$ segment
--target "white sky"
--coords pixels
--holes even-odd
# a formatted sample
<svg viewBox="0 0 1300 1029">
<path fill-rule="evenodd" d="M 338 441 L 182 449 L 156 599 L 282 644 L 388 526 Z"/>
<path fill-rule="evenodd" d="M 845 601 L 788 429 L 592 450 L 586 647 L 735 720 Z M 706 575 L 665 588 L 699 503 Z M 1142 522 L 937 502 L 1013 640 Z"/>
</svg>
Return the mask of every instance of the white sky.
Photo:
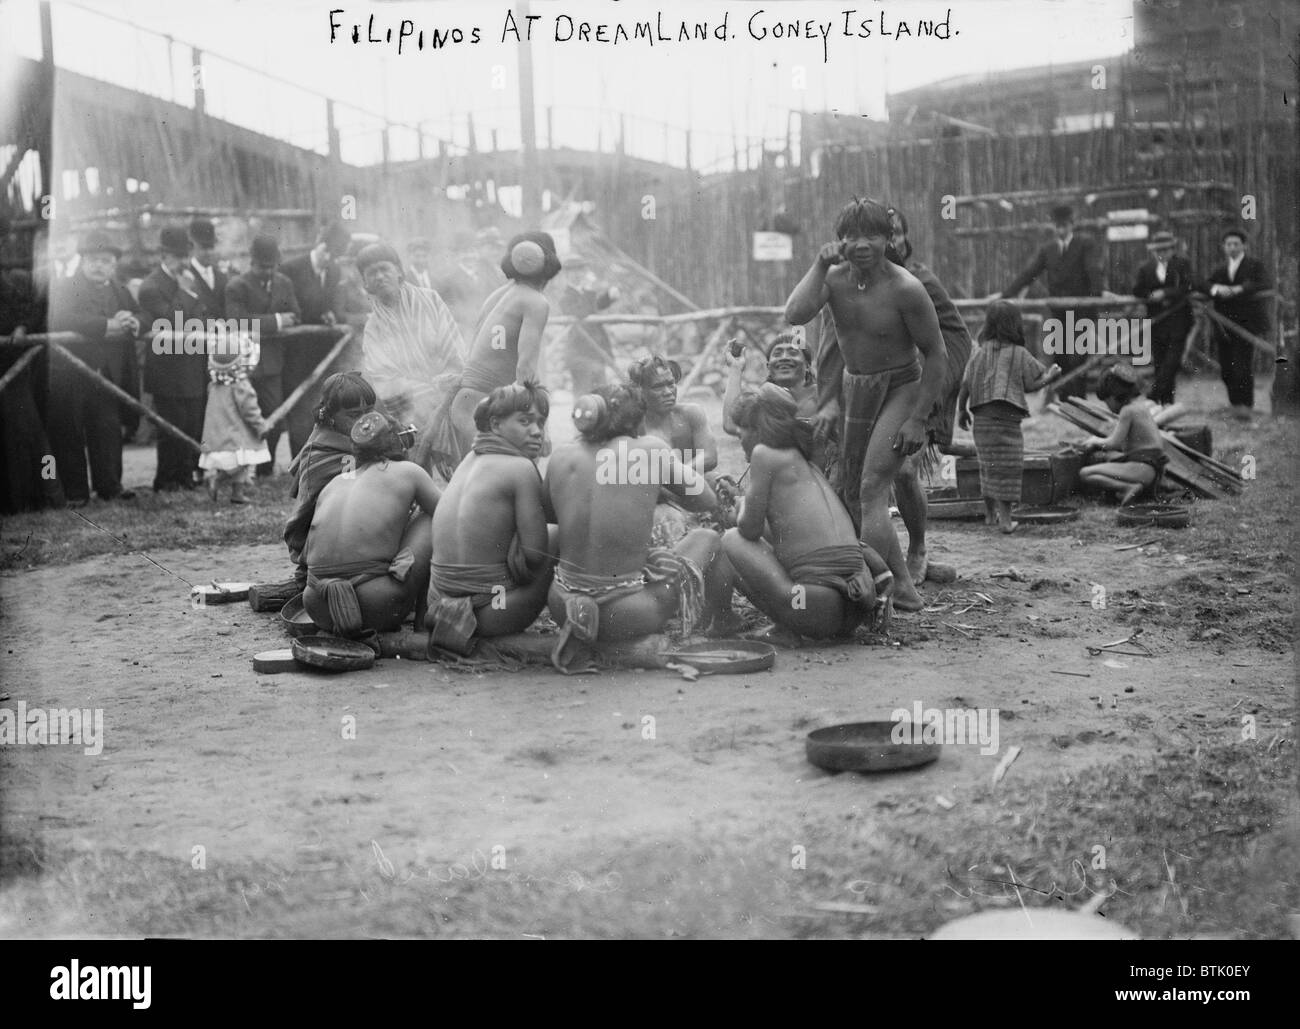
<svg viewBox="0 0 1300 1029">
<path fill-rule="evenodd" d="M 1131 47 L 1132 0 L 888 0 L 755 0 L 747 2 L 656 0 L 531 0 L 535 21 L 533 53 L 539 143 L 545 144 L 545 107 L 554 105 L 556 145 L 594 148 L 599 131 L 607 146 L 617 133 L 618 112 L 627 114 L 628 151 L 655 159 L 683 160 L 683 130 L 690 126 L 695 167 L 730 158 L 733 136 L 783 139 L 789 111 L 837 109 L 848 115 L 884 118 L 885 93 L 952 76 L 1112 55 Z M 509 3 L 503 0 L 356 3 L 340 0 L 58 0 L 53 5 L 56 61 L 67 68 L 188 103 L 192 96 L 189 50 L 177 44 L 169 69 L 166 42 L 107 20 L 93 11 L 131 21 L 319 92 L 408 122 L 428 120 L 428 132 L 467 143 L 466 114 L 473 112 L 479 149 L 488 149 L 493 127 L 503 149 L 518 146 L 517 44 L 500 40 Z M 211 113 L 324 150 L 324 106 L 302 90 L 270 83 L 256 73 L 208 59 L 204 73 Z M 729 42 L 555 42 L 557 17 L 630 25 L 661 12 L 665 32 L 683 20 L 715 24 L 728 12 Z M 410 46 L 351 44 L 345 33 L 373 15 L 380 32 L 409 18 L 423 29 L 479 26 L 483 42 L 420 52 Z M 39 51 L 35 0 L 8 0 L 0 5 L 0 38 L 29 56 Z M 378 160 L 377 120 L 341 111 L 345 160 Z M 942 20 L 950 9 L 951 39 L 880 37 L 880 24 L 893 33 L 899 21 Z M 824 63 L 822 39 L 774 39 L 776 24 L 811 20 L 832 25 Z M 873 26 L 870 39 L 844 37 L 845 9 Z M 397 132 L 392 139 L 395 158 L 414 157 L 414 139 Z M 329 10 L 342 7 L 343 33 L 329 44 Z M 763 41 L 752 39 L 746 25 L 757 11 L 754 27 L 769 30 Z"/>
</svg>

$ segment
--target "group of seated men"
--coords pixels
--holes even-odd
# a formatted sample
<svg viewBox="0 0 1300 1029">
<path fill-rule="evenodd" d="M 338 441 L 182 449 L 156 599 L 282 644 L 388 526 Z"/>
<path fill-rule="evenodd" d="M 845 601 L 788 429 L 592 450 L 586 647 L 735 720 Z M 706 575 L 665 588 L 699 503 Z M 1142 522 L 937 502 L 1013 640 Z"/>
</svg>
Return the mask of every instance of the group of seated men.
<svg viewBox="0 0 1300 1029">
<path fill-rule="evenodd" d="M 398 424 L 374 405 L 374 392 L 356 373 L 340 373 L 325 383 L 314 436 L 297 482 L 298 502 L 285 537 L 305 577 L 304 605 L 315 623 L 326 631 L 353 637 L 399 629 L 409 616 L 429 631 L 429 656 L 472 654 L 480 641 L 526 630 L 547 606 L 560 630 L 551 660 L 563 672 L 587 668 L 597 643 L 630 640 L 661 632 L 670 620 L 679 618 L 682 633 L 732 634 L 739 628 L 732 595 L 738 590 L 775 624 L 775 635 L 832 639 L 887 618 L 893 578 L 881 557 L 860 541 L 848 512 L 816 464 L 812 434 L 793 391 L 773 380 L 783 377 L 800 387 L 807 359 L 795 346 L 793 355 L 770 353 L 773 375 L 756 390 L 728 391 L 725 426 L 738 435 L 750 466 L 742 498 L 735 479 L 710 475 L 718 458 L 701 409 L 675 404 L 676 371 L 658 357 L 634 365 L 626 382 L 598 387 L 575 402 L 576 441 L 554 449 L 543 475 L 538 469 L 551 404 L 545 388 L 529 380 L 495 388 L 475 406 L 473 446 L 441 491 L 427 472 L 406 457 Z M 663 502 L 727 528 L 721 532 L 689 519 L 667 541 L 655 527 L 663 518 Z"/>
</svg>

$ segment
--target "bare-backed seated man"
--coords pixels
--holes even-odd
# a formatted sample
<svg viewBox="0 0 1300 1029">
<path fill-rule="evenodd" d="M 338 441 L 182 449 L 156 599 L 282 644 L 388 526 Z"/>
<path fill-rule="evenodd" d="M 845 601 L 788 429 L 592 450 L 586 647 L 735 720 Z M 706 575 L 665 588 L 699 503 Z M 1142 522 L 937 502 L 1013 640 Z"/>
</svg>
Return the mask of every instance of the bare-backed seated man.
<svg viewBox="0 0 1300 1029">
<path fill-rule="evenodd" d="M 797 418 L 798 404 L 790 392 L 769 382 L 740 396 L 731 411 L 750 465 L 750 480 L 735 526 L 723 536 L 723 550 L 736 575 L 736 586 L 783 630 L 814 638 L 847 637 L 876 611 L 878 593 L 887 602 L 893 580 L 883 559 L 859 540 L 848 513 L 821 471 L 811 462 L 812 428 Z"/>
<path fill-rule="evenodd" d="M 546 603 L 552 568 L 542 481 L 535 462 L 541 452 L 550 399 L 546 390 L 532 381 L 496 388 L 478 404 L 475 414 L 476 434 L 470 454 L 460 463 L 442 496 L 433 519 L 433 553 L 425 624 L 429 629 L 430 658 L 439 647 L 464 655 L 472 651 L 476 639 L 523 631 L 531 625 Z"/>
<path fill-rule="evenodd" d="M 920 450 L 927 442 L 926 418 L 937 399 L 945 375 L 944 346 L 934 307 L 923 285 L 907 270 L 889 261 L 885 252 L 893 229 L 888 208 L 874 200 L 854 200 L 842 210 L 836 225 L 837 242 L 827 243 L 787 301 L 786 318 L 792 324 L 805 324 L 829 304 L 845 366 L 839 382 L 818 380 L 824 404 L 812 423 L 820 436 L 839 424 L 841 444 L 841 481 L 845 504 L 860 511 L 861 539 L 884 557 L 895 579 L 894 605 L 901 610 L 918 611 L 923 603 L 913 584 L 889 514 L 889 491 L 906 457 Z"/>
<path fill-rule="evenodd" d="M 432 549 L 431 518 L 439 501 L 439 492 L 428 472 L 407 458 L 396 421 L 375 410 L 359 417 L 350 432 L 358 466 L 333 478 L 319 494 L 304 553 L 309 570 L 303 604 L 314 623 L 329 633 L 355 637 L 368 631 L 396 631 L 416 606 L 422 609 Z M 417 626 L 424 612 L 416 610 Z M 415 505 L 424 513 L 412 513 Z"/>
<path fill-rule="evenodd" d="M 678 404 L 677 385 L 682 376 L 680 364 L 657 355 L 635 362 L 628 370 L 628 381 L 640 390 L 645 400 L 644 434 L 666 440 L 678 460 L 688 464 L 701 473 L 713 472 L 718 462 L 717 444 L 703 408 L 695 404 Z M 665 546 L 672 546 L 694 527 L 670 491 L 661 489 L 655 512 L 652 542 Z"/>
<path fill-rule="evenodd" d="M 669 488 L 692 512 L 714 509 L 717 498 L 701 473 L 677 459 L 664 439 L 640 433 L 646 406 L 639 390 L 622 384 L 602 386 L 578 400 L 573 414 L 581 438 L 556 450 L 547 467 L 546 490 L 559 527 L 559 562 L 549 596 L 550 611 L 562 630 L 551 660 L 560 671 L 571 670 L 584 644 L 641 637 L 661 631 L 669 618 L 680 616 L 684 635 L 729 611 L 731 589 L 716 561 L 720 546 L 718 533 L 705 529 L 692 530 L 671 550 L 652 547 L 650 542 L 655 500 L 661 486 Z"/>
</svg>

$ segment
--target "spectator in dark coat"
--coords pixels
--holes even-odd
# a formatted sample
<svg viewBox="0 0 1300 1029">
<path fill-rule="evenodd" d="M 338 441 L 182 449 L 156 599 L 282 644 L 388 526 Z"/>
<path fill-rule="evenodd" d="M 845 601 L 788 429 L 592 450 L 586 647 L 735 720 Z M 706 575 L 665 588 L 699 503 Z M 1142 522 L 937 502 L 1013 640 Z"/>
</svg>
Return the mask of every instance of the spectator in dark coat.
<svg viewBox="0 0 1300 1029">
<path fill-rule="evenodd" d="M 197 293 L 212 318 L 224 317 L 225 292 L 229 279 L 218 265 L 216 254 L 217 241 L 215 227 L 211 221 L 201 218 L 195 218 L 190 222 L 189 233 L 193 245 L 190 266 L 196 278 Z"/>
<path fill-rule="evenodd" d="M 279 270 L 291 280 L 300 307 L 303 325 L 335 325 L 343 320 L 340 299 L 341 272 L 336 261 L 347 253 L 351 235 L 340 223 L 332 223 L 320 231 L 316 245 L 307 253 L 284 263 Z M 286 397 L 309 377 L 334 344 L 335 338 L 295 340 L 285 347 L 283 385 Z M 319 386 L 296 404 L 286 419 L 292 456 L 296 456 L 313 430 L 315 408 L 319 395 Z"/>
<path fill-rule="evenodd" d="M 1073 211 L 1068 205 L 1053 207 L 1052 216 L 1055 238 L 1040 248 L 1031 262 L 1001 293 L 1002 298 L 1015 297 L 1036 279 L 1043 278 L 1049 297 L 1100 296 L 1103 290 L 1102 257 L 1101 247 L 1093 237 L 1075 234 Z M 1061 353 L 1054 356 L 1055 363 L 1061 366 L 1063 374 L 1072 371 L 1088 359 L 1082 355 Z M 1075 320 L 1094 317 L 1095 311 L 1052 307 L 1048 314 L 1065 324 L 1068 314 L 1073 313 Z M 1085 396 L 1087 391 L 1084 377 L 1080 376 L 1056 391 L 1062 396 Z"/>
<path fill-rule="evenodd" d="M 35 355 L 0 394 L 0 512 L 11 513 L 48 506 L 61 507 L 66 503 L 61 487 L 47 461 L 51 451 L 44 425 L 43 401 L 46 394 L 47 356 L 39 346 Z M 0 335 L 11 335 L 16 340 L 45 330 L 45 305 L 31 274 L 32 254 L 0 223 L 0 331 Z M 0 348 L 0 374 L 5 374 L 29 352 L 21 347 Z"/>
<path fill-rule="evenodd" d="M 197 279 L 190 266 L 191 241 L 186 229 L 168 226 L 160 233 L 160 265 L 145 278 L 140 287 L 139 302 L 147 329 L 167 327 L 161 332 L 151 332 L 151 342 L 145 356 L 145 390 L 151 394 L 156 413 L 196 441 L 202 438 L 208 379 L 206 337 L 177 338 L 174 333 L 178 325 L 183 332 L 190 319 L 206 323 L 211 313 L 198 293 Z M 153 485 L 154 491 L 169 492 L 194 489 L 198 475 L 198 452 L 160 428 L 157 443 L 157 465 Z"/>
<path fill-rule="evenodd" d="M 229 283 L 226 290 L 226 318 L 252 321 L 257 327 L 260 346 L 260 360 L 250 376 L 257 394 L 263 417 L 268 418 L 286 397 L 283 381 L 285 344 L 278 338 L 279 332 L 300 323 L 301 313 L 292 282 L 277 270 L 279 263 L 279 247 L 274 237 L 263 234 L 255 237 L 250 248 L 250 270 Z M 258 467 L 258 477 L 273 475 L 276 450 L 282 430 L 276 427 L 265 436 L 272 460 Z"/>
<path fill-rule="evenodd" d="M 67 349 L 107 379 L 130 392 L 135 379 L 134 340 L 139 331 L 138 306 L 128 290 L 113 277 L 121 251 L 105 233 L 97 230 L 89 232 L 80 244 L 78 269 L 71 278 L 53 280 L 48 328 L 53 332 L 76 332 L 86 339 L 67 345 Z M 51 357 L 46 426 L 56 471 L 70 505 L 81 506 L 89 500 L 91 483 L 101 500 L 132 499 L 135 493 L 122 489 L 122 426 L 118 399 L 58 357 Z M 87 451 L 89 455 L 89 483 L 87 477 Z"/>
<path fill-rule="evenodd" d="M 1271 281 L 1263 262 L 1246 254 L 1247 238 L 1241 230 L 1234 229 L 1224 233 L 1221 242 L 1226 261 L 1213 270 L 1202 289 L 1213 298 L 1214 311 L 1248 332 L 1266 339 L 1270 329 L 1270 301 L 1258 295 L 1271 288 Z M 1254 345 L 1217 323 L 1215 327 L 1221 375 L 1235 416 L 1242 420 L 1250 420 L 1254 403 Z"/>
<path fill-rule="evenodd" d="M 1151 332 L 1155 378 L 1149 394 L 1150 399 L 1161 404 L 1172 404 L 1174 400 L 1176 377 L 1181 364 L 1186 341 L 1194 320 L 1189 297 L 1195 281 L 1189 260 L 1176 252 L 1176 241 L 1170 232 L 1158 232 L 1147 245 L 1153 255 L 1138 268 L 1133 294 L 1146 301 L 1146 315 L 1152 322 Z"/>
</svg>

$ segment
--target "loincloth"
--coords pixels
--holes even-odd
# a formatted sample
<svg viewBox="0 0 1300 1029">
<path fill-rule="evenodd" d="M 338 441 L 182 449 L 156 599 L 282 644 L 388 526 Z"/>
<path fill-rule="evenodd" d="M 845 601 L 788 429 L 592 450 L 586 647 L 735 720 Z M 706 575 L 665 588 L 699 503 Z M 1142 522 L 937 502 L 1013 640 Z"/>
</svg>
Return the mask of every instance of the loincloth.
<svg viewBox="0 0 1300 1029">
<path fill-rule="evenodd" d="M 875 373 L 857 374 L 845 371 L 843 375 L 840 432 L 840 458 L 839 479 L 843 498 L 856 526 L 860 526 L 861 512 L 861 482 L 868 445 L 883 408 L 896 390 L 920 380 L 923 371 L 918 358 L 907 365 Z"/>
<path fill-rule="evenodd" d="M 1168 463 L 1168 458 L 1163 448 L 1138 448 L 1123 455 L 1121 461 L 1139 463 L 1150 467 L 1154 470 L 1155 475 L 1151 483 L 1144 485 L 1139 492 L 1139 496 L 1146 497 L 1157 497 L 1165 467 Z"/>
<path fill-rule="evenodd" d="M 865 613 L 870 611 L 875 601 L 874 590 L 860 544 L 856 543 L 823 547 L 802 556 L 786 570 L 796 584 L 825 586 L 837 590 L 850 604 L 861 607 Z"/>
<path fill-rule="evenodd" d="M 388 575 L 399 583 L 404 582 L 414 562 L 414 555 L 410 547 L 404 547 L 389 561 L 370 559 L 309 568 L 307 575 L 307 587 L 322 595 L 326 602 L 332 625 L 321 627 L 342 636 L 356 636 L 365 630 L 362 614 L 355 589 L 363 584 Z"/>
<path fill-rule="evenodd" d="M 651 548 L 642 571 L 629 575 L 607 576 L 584 573 L 562 560 L 556 569 L 553 587 L 564 601 L 565 617 L 556 646 L 552 652 L 552 663 L 560 672 L 569 673 L 569 656 L 565 653 L 568 643 L 574 639 L 590 645 L 596 642 L 599 631 L 600 609 L 616 600 L 637 594 L 653 583 L 670 582 L 677 593 L 678 613 L 684 635 L 690 635 L 704 611 L 704 578 L 701 569 L 691 560 L 673 551 L 662 548 Z"/>
<path fill-rule="evenodd" d="M 1145 464 L 1156 470 L 1158 476 L 1168 462 L 1168 458 L 1162 448 L 1139 448 L 1123 455 L 1121 461 Z"/>
<path fill-rule="evenodd" d="M 527 584 L 531 579 L 518 538 L 513 537 L 506 561 L 493 564 L 457 564 L 432 562 L 425 624 L 430 632 L 429 643 L 463 656 L 473 652 L 477 623 L 475 612 L 490 604 L 499 591 Z"/>
</svg>

